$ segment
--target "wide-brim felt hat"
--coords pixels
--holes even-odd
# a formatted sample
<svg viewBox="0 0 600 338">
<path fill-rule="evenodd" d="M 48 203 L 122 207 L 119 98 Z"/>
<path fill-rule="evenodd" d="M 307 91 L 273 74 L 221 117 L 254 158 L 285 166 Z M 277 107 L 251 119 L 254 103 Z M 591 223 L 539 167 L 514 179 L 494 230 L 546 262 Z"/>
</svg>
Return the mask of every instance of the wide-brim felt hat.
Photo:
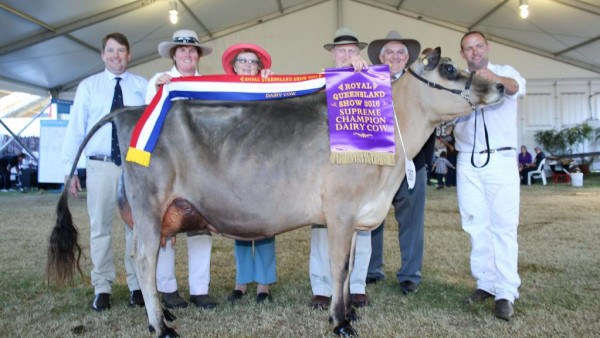
<svg viewBox="0 0 600 338">
<path fill-rule="evenodd" d="M 248 43 L 239 43 L 231 46 L 223 53 L 222 58 L 222 65 L 225 72 L 232 75 L 236 74 L 233 68 L 232 64 L 232 60 L 241 52 L 250 52 L 254 53 L 258 57 L 261 62 L 264 69 L 270 69 L 272 62 L 270 54 L 265 50 L 261 47 L 257 45 Z"/>
<path fill-rule="evenodd" d="M 325 44 L 323 47 L 330 52 L 336 45 L 341 45 L 354 44 L 358 45 L 360 50 L 364 49 L 368 44 L 364 42 L 359 41 L 355 32 L 349 28 L 343 27 L 336 31 L 334 35 L 334 39 L 332 43 Z"/>
<path fill-rule="evenodd" d="M 419 56 L 421 47 L 419 41 L 412 39 L 403 39 L 401 35 L 396 31 L 390 31 L 384 39 L 375 40 L 369 43 L 368 51 L 368 55 L 370 60 L 372 64 L 382 64 L 379 57 L 382 49 L 386 44 L 393 41 L 397 41 L 405 45 L 408 51 L 409 57 L 406 66 L 410 66 L 417 58 Z"/>
<path fill-rule="evenodd" d="M 210 46 L 206 45 L 199 42 L 196 32 L 189 30 L 179 30 L 174 33 L 171 41 L 164 41 L 159 43 L 158 47 L 158 51 L 161 56 L 168 59 L 171 59 L 170 51 L 173 47 L 180 46 L 195 46 L 201 49 L 202 57 L 211 54 L 214 49 Z"/>
</svg>

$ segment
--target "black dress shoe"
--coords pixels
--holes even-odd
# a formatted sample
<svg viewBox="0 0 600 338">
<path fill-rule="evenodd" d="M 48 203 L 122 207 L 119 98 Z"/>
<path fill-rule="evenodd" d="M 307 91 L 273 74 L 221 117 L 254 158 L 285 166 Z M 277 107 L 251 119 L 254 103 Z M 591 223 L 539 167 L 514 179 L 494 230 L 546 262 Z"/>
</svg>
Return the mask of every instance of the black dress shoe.
<svg viewBox="0 0 600 338">
<path fill-rule="evenodd" d="M 320 295 L 316 295 L 312 297 L 311 302 L 311 307 L 316 310 L 327 310 L 331 301 L 331 298 L 329 297 L 324 296 Z"/>
<path fill-rule="evenodd" d="M 368 296 L 365 294 L 351 294 L 351 301 L 353 306 L 357 308 L 361 308 L 367 306 L 369 301 Z"/>
<path fill-rule="evenodd" d="M 208 309 L 213 309 L 217 307 L 218 303 L 208 295 L 191 295 L 189 301 L 197 307 L 199 308 Z"/>
<path fill-rule="evenodd" d="M 228 301 L 233 302 L 240 300 L 245 294 L 240 290 L 234 289 L 231 293 L 227 298 Z"/>
<path fill-rule="evenodd" d="M 135 290 L 130 292 L 129 306 L 132 307 L 144 307 L 145 304 L 144 299 L 141 290 Z"/>
<path fill-rule="evenodd" d="M 482 289 L 476 289 L 472 294 L 465 298 L 464 303 L 469 304 L 476 302 L 482 302 L 489 298 L 495 297 L 494 296 L 494 295 Z"/>
<path fill-rule="evenodd" d="M 262 292 L 257 295 L 256 300 L 257 304 L 261 304 L 265 302 L 266 301 L 272 301 L 272 297 L 271 297 L 270 293 L 268 293 Z"/>
<path fill-rule="evenodd" d="M 366 284 L 373 284 L 384 280 L 384 277 L 367 277 L 366 280 Z"/>
<path fill-rule="evenodd" d="M 408 295 L 412 293 L 416 293 L 418 290 L 418 285 L 415 283 L 411 281 L 404 281 L 400 283 L 401 291 L 403 295 Z"/>
<path fill-rule="evenodd" d="M 185 308 L 189 305 L 188 304 L 179 294 L 177 290 L 176 291 L 168 293 L 162 293 L 162 299 L 161 301 L 164 307 L 168 309 L 180 309 Z"/>
<path fill-rule="evenodd" d="M 513 305 L 509 300 L 505 299 L 500 299 L 495 301 L 495 316 L 498 318 L 508 321 L 512 318 L 514 317 L 514 310 Z"/>
<path fill-rule="evenodd" d="M 96 294 L 92 304 L 92 309 L 99 312 L 110 309 L 110 294 L 106 293 L 98 293 L 100 294 Z"/>
</svg>

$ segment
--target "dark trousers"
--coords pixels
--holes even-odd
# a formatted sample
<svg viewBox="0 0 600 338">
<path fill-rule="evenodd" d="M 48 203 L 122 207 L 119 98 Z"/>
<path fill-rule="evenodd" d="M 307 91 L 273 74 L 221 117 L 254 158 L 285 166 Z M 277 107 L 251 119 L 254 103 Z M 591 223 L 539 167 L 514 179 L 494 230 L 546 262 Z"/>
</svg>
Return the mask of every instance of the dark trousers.
<svg viewBox="0 0 600 338">
<path fill-rule="evenodd" d="M 435 173 L 437 181 L 437 186 L 443 186 L 444 184 L 444 180 L 446 176 L 446 174 L 439 173 Z"/>
<path fill-rule="evenodd" d="M 456 169 L 454 169 L 450 167 L 448 167 L 448 171 L 446 175 L 446 186 L 450 187 L 451 186 L 456 186 Z M 457 161 L 456 157 L 448 157 L 448 161 L 456 168 Z"/>
<path fill-rule="evenodd" d="M 8 168 L 0 168 L 0 189 L 10 189 L 11 185 L 10 178 L 10 172 L 6 169 Z"/>
</svg>

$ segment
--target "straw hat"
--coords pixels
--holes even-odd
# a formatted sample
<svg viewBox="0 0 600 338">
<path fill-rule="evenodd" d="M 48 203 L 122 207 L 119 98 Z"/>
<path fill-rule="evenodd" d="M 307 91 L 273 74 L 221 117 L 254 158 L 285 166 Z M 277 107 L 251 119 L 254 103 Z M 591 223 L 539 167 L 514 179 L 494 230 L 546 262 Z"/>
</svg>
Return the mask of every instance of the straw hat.
<svg viewBox="0 0 600 338">
<path fill-rule="evenodd" d="M 349 28 L 345 27 L 342 27 L 335 32 L 334 37 L 333 43 L 326 44 L 323 46 L 327 51 L 331 51 L 335 45 L 357 44 L 360 50 L 364 49 L 368 44 L 364 42 L 359 42 L 355 32 Z"/>
<path fill-rule="evenodd" d="M 232 61 L 240 52 L 244 52 L 248 51 L 253 53 L 257 55 L 262 64 L 263 69 L 270 69 L 272 61 L 269 53 L 258 45 L 247 43 L 239 43 L 231 46 L 225 51 L 222 57 L 222 64 L 223 68 L 227 74 L 236 74 L 234 70 L 233 71 Z"/>
<path fill-rule="evenodd" d="M 381 64 L 379 57 L 382 49 L 386 44 L 392 41 L 397 41 L 405 45 L 408 51 L 409 57 L 406 66 L 410 66 L 416 59 L 419 55 L 421 46 L 419 42 L 413 39 L 403 39 L 400 34 L 396 31 L 390 31 L 384 39 L 375 40 L 370 43 L 368 49 L 368 54 L 370 61 L 374 64 Z"/>
<path fill-rule="evenodd" d="M 172 41 L 164 41 L 159 43 L 158 47 L 158 51 L 161 56 L 171 60 L 170 51 L 173 47 L 180 46 L 195 46 L 201 49 L 202 56 L 205 56 L 211 54 L 213 50 L 213 48 L 205 44 L 201 44 L 198 39 L 196 32 L 189 30 L 177 30 L 173 35 Z"/>
</svg>

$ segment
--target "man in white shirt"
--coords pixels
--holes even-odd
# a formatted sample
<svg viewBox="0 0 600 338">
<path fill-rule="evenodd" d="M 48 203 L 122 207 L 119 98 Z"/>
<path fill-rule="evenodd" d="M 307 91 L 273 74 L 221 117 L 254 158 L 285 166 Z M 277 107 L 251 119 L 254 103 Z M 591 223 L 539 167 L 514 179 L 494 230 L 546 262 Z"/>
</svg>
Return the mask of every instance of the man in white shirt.
<svg viewBox="0 0 600 338">
<path fill-rule="evenodd" d="M 470 260 L 472 273 L 477 283 L 476 291 L 465 299 L 466 303 L 479 302 L 495 297 L 495 316 L 507 321 L 514 317 L 513 305 L 519 294 L 520 279 L 517 271 L 518 255 L 517 230 L 519 218 L 520 186 L 516 157 L 517 139 L 517 97 L 525 94 L 526 81 L 512 66 L 491 64 L 488 59 L 490 46 L 484 34 L 475 30 L 465 34 L 461 40 L 461 55 L 467 62 L 469 71 L 493 81 L 501 83 L 505 86 L 505 99 L 499 104 L 475 111 L 469 115 L 458 119 L 454 131 L 458 153 L 457 166 L 457 190 L 463 230 L 469 234 L 472 246 Z"/>
<path fill-rule="evenodd" d="M 91 308 L 96 311 L 110 310 L 110 296 L 116 273 L 113 260 L 112 237 L 112 224 L 116 209 L 118 179 L 122 172 L 121 166 L 112 162 L 117 160 L 111 154 L 112 126 L 109 124 L 100 129 L 86 145 L 85 154 L 87 158 L 86 165 L 87 208 L 90 221 L 90 248 L 93 267 L 91 273 L 91 280 L 96 292 Z M 146 79 L 128 72 L 127 67 L 131 57 L 128 39 L 122 33 L 110 33 L 103 38 L 101 57 L 105 64 L 104 71 L 86 78 L 79 84 L 73 104 L 62 150 L 62 158 L 65 173 L 68 177 L 78 149 L 87 133 L 101 118 L 110 113 L 118 84 L 121 90 L 122 102 L 125 106 L 143 105 L 147 83 Z M 125 225 L 126 242 L 125 259 L 125 266 L 127 274 L 127 283 L 130 290 L 130 306 L 143 306 L 144 302 L 131 257 L 132 230 Z M 72 196 L 76 196 L 81 187 L 78 177 L 74 176 L 67 188 Z"/>
</svg>

